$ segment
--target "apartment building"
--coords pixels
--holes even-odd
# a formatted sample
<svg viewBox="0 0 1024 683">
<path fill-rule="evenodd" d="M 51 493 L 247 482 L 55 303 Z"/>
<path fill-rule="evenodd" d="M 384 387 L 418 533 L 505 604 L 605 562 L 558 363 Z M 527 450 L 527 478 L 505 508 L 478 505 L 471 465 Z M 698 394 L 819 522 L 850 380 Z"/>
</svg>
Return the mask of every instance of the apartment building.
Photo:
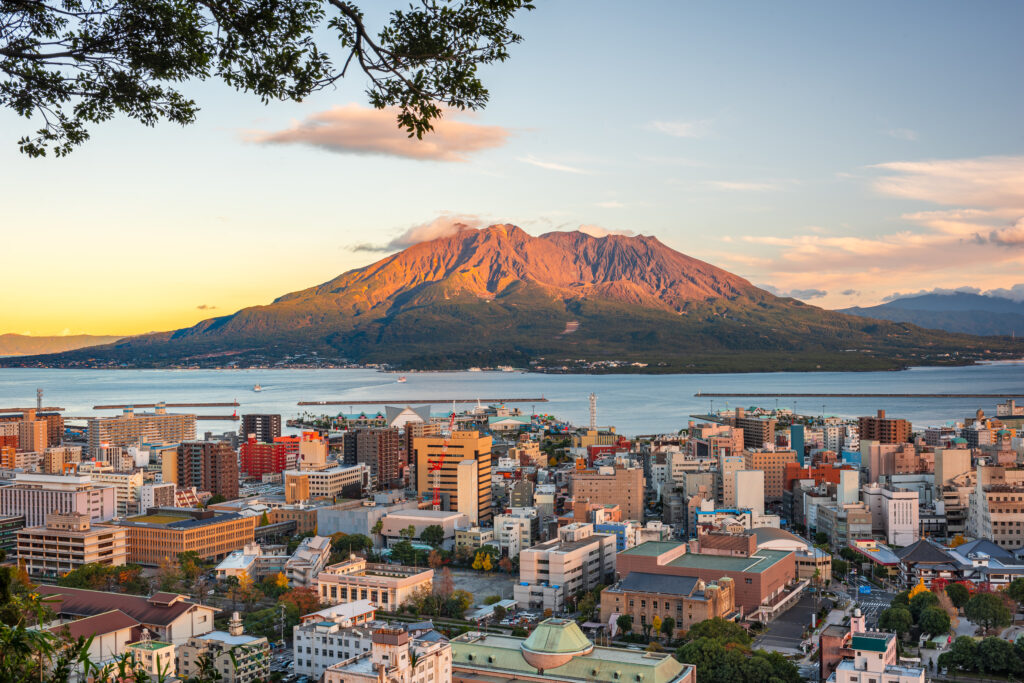
<svg viewBox="0 0 1024 683">
<path fill-rule="evenodd" d="M 974 538 L 989 539 L 1001 548 L 1014 549 L 1024 546 L 1024 469 L 1008 468 L 1000 466 L 979 466 L 977 470 L 975 489 L 970 495 L 970 512 L 968 516 L 968 533 Z"/>
<path fill-rule="evenodd" d="M 493 525 L 494 538 L 508 557 L 517 557 L 523 549 L 531 547 L 536 539 L 539 529 L 539 520 L 536 509 L 531 507 L 522 508 L 510 508 L 494 516 Z"/>
<path fill-rule="evenodd" d="M 859 437 L 861 441 L 869 440 L 885 444 L 900 444 L 908 441 L 911 429 L 910 422 L 904 419 L 892 418 L 887 418 L 884 410 L 878 410 L 876 416 L 859 417 L 858 422 Z"/>
<path fill-rule="evenodd" d="M 37 578 L 56 579 L 86 564 L 99 564 L 107 566 L 121 566 L 127 562 L 127 540 L 125 530 L 116 526 L 101 525 L 93 526 L 87 514 L 73 512 L 65 514 L 55 513 L 47 515 L 44 526 L 23 528 L 17 534 L 17 552 L 19 566 L 23 567 L 30 576 Z"/>
<path fill-rule="evenodd" d="M 214 631 L 190 638 L 176 649 L 176 674 L 184 680 L 199 675 L 202 657 L 212 660 L 213 667 L 220 675 L 217 679 L 223 683 L 260 683 L 270 679 L 270 646 L 267 638 L 246 635 L 238 612 L 234 612 L 227 631 Z"/>
<path fill-rule="evenodd" d="M 564 611 L 565 599 L 583 590 L 590 590 L 613 579 L 615 571 L 616 535 L 595 533 L 592 523 L 573 523 L 558 529 L 559 538 L 520 551 L 520 581 L 514 588 L 514 596 L 519 605 L 533 608 L 548 609 L 558 612 Z"/>
<path fill-rule="evenodd" d="M 718 466 L 716 486 L 717 490 L 717 499 L 725 508 L 736 508 L 735 472 L 745 469 L 744 459 L 741 453 L 733 455 L 719 454 L 718 459 Z"/>
<path fill-rule="evenodd" d="M 220 495 L 229 500 L 238 497 L 239 468 L 237 455 L 229 443 L 218 441 L 186 441 L 179 444 L 176 451 L 177 463 L 177 478 L 175 482 L 180 488 L 195 487 L 200 490 L 210 492 L 215 495 Z"/>
<path fill-rule="evenodd" d="M 364 559 L 353 555 L 349 560 L 329 566 L 316 576 L 317 590 L 322 604 L 333 605 L 364 600 L 368 600 L 384 610 L 391 611 L 405 604 L 419 591 L 432 591 L 434 570 L 394 565 L 369 563 Z"/>
<path fill-rule="evenodd" d="M 355 455 L 356 463 L 366 465 L 370 472 L 371 481 L 375 489 L 386 489 L 401 485 L 401 437 L 399 429 L 392 427 L 384 428 L 366 428 L 355 430 Z"/>
<path fill-rule="evenodd" d="M 455 430 L 447 441 L 447 450 L 438 478 L 441 494 L 449 498 L 449 509 L 463 513 L 470 517 L 473 524 L 490 525 L 493 516 L 491 498 L 492 439 L 477 432 Z M 431 468 L 432 463 L 440 463 L 445 441 L 441 436 L 427 436 L 412 439 L 413 448 L 410 460 L 416 464 L 417 491 L 422 499 L 432 497 L 435 478 Z"/>
<path fill-rule="evenodd" d="M 244 440 L 248 441 L 250 437 L 255 437 L 255 441 L 259 443 L 271 443 L 277 438 L 281 436 L 281 414 L 242 414 L 239 430 L 239 436 Z"/>
<path fill-rule="evenodd" d="M 98 453 L 101 445 L 130 446 L 141 444 L 172 444 L 195 439 L 196 435 L 196 416 L 192 414 L 168 414 L 164 405 L 158 404 L 152 413 L 137 412 L 131 407 L 125 408 L 119 416 L 91 418 L 87 423 L 88 444 L 89 452 L 94 455 Z"/>
<path fill-rule="evenodd" d="M 614 466 L 602 466 L 595 469 L 580 470 L 570 473 L 569 491 L 574 501 L 585 502 L 602 505 L 620 505 L 624 519 L 635 520 L 643 520 L 645 485 L 643 469 L 636 466 L 618 464 Z"/>
<path fill-rule="evenodd" d="M 301 617 L 300 623 L 293 627 L 293 650 L 294 674 L 301 676 L 307 676 L 314 680 L 319 680 L 327 668 L 337 663 L 370 652 L 376 608 L 368 599 L 329 607 Z"/>
<path fill-rule="evenodd" d="M 732 421 L 733 426 L 742 430 L 743 438 L 743 449 L 752 450 L 762 449 L 775 443 L 775 431 L 777 424 L 777 419 L 764 416 L 747 415 L 744 409 L 737 407 L 735 411 L 735 415 Z"/>
<path fill-rule="evenodd" d="M 786 465 L 791 464 L 800 464 L 795 451 L 787 450 L 772 451 L 758 450 L 744 450 L 743 454 L 744 470 L 760 470 L 764 472 L 764 495 L 767 502 L 781 502 L 785 484 Z"/>
<path fill-rule="evenodd" d="M 295 467 L 299 446 L 299 439 L 294 437 L 278 437 L 272 442 L 260 442 L 254 435 L 249 435 L 246 441 L 240 445 L 239 450 L 240 471 L 250 477 L 258 479 L 267 474 L 276 474 Z"/>
<path fill-rule="evenodd" d="M 859 539 L 871 538 L 873 532 L 872 513 L 863 502 L 847 503 L 835 503 L 816 505 L 816 531 L 824 533 L 829 539 L 830 545 L 834 548 L 846 547 L 850 542 Z"/>
<path fill-rule="evenodd" d="M 495 536 L 493 528 L 483 528 L 478 526 L 475 526 L 463 529 L 456 529 L 455 536 L 455 551 L 466 550 L 474 552 L 486 544 L 494 542 Z"/>
<path fill-rule="evenodd" d="M 88 515 L 92 522 L 101 522 L 113 519 L 116 515 L 116 495 L 113 487 L 97 485 L 89 476 L 65 476 L 28 473 L 18 473 L 13 485 L 0 487 L 0 514 L 8 516 L 24 516 L 25 525 L 31 527 L 45 524 L 46 515 L 56 512 L 68 514 L 76 512 Z"/>
<path fill-rule="evenodd" d="M 174 557 L 186 551 L 196 551 L 202 559 L 219 560 L 253 542 L 257 517 L 245 517 L 235 514 L 220 514 L 210 511 L 182 509 L 158 508 L 148 514 L 127 518 L 117 523 L 127 531 L 129 562 L 147 566 L 157 566 L 166 557 Z"/>
<path fill-rule="evenodd" d="M 151 508 L 160 507 L 176 507 L 176 485 L 173 483 L 162 483 L 158 484 L 144 484 L 138 490 L 140 512 L 145 513 Z"/>
<path fill-rule="evenodd" d="M 144 476 L 142 471 L 130 473 L 107 471 L 92 471 L 87 473 L 96 485 L 113 487 L 115 494 L 115 502 L 117 517 L 127 516 L 131 509 L 135 509 L 139 500 L 139 492 L 144 483 Z"/>
</svg>

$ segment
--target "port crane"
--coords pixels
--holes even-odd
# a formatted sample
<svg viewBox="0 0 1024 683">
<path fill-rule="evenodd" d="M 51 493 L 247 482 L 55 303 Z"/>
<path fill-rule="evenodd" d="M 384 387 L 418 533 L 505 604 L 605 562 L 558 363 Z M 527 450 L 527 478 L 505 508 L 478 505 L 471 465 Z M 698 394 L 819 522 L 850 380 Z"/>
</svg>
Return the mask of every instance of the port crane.
<svg viewBox="0 0 1024 683">
<path fill-rule="evenodd" d="M 441 470 L 448 451 L 449 440 L 452 434 L 456 418 L 456 414 L 453 407 L 446 430 L 442 428 L 442 435 L 443 439 L 441 452 L 438 457 L 430 461 L 429 471 L 433 474 L 433 487 L 432 510 L 441 510 L 440 479 Z"/>
</svg>

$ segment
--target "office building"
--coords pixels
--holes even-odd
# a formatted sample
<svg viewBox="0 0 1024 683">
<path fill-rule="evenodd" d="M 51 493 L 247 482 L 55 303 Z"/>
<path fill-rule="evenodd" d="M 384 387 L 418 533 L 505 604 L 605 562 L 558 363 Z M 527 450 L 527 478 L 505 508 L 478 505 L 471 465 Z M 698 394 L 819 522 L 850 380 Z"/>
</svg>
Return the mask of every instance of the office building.
<svg viewBox="0 0 1024 683">
<path fill-rule="evenodd" d="M 55 512 L 68 514 L 77 512 L 88 515 L 92 522 L 101 522 L 113 519 L 116 514 L 116 496 L 114 487 L 96 485 L 89 476 L 65 476 L 28 473 L 18 473 L 13 485 L 0 487 L 0 514 L 8 516 L 23 516 L 27 527 L 42 526 L 47 515 Z"/>
<path fill-rule="evenodd" d="M 293 651 L 294 673 L 299 676 L 306 676 L 318 681 L 328 667 L 370 651 L 376 608 L 370 601 L 364 600 L 332 606 L 300 617 L 300 623 L 293 627 Z"/>
<path fill-rule="evenodd" d="M 786 467 L 788 463 L 798 463 L 795 451 L 785 450 L 776 451 L 754 450 L 747 450 L 743 451 L 744 470 L 760 470 L 764 472 L 765 481 L 764 488 L 765 500 L 772 502 L 781 502 L 784 488 Z"/>
<path fill-rule="evenodd" d="M 773 446 L 775 442 L 775 429 L 778 421 L 771 417 L 747 415 L 744 409 L 739 407 L 734 410 L 736 414 L 732 420 L 732 425 L 742 430 L 743 436 L 743 447 L 747 450 L 757 450 Z"/>
<path fill-rule="evenodd" d="M 227 631 L 212 631 L 203 635 L 192 637 L 175 649 L 177 676 L 186 679 L 200 674 L 200 662 L 204 657 L 212 661 L 213 667 L 220 675 L 217 679 L 223 683 L 262 683 L 270 679 L 270 648 L 267 638 L 245 635 L 239 612 L 234 612 Z"/>
<path fill-rule="evenodd" d="M 1024 469 L 1008 468 L 1000 466 L 978 466 L 975 489 L 970 498 L 970 511 L 968 517 L 968 532 L 971 537 L 978 539 L 988 539 L 1003 549 L 1016 549 L 1024 545 Z"/>
<path fill-rule="evenodd" d="M 889 545 L 908 546 L 920 539 L 919 496 L 915 491 L 903 489 L 892 489 L 876 484 L 867 484 L 862 488 L 861 495 L 863 501 L 871 513 L 873 534 L 883 536 Z"/>
<path fill-rule="evenodd" d="M 696 577 L 632 572 L 628 576 L 602 591 L 600 605 L 601 623 L 609 624 L 613 614 L 626 614 L 632 617 L 633 623 L 638 630 L 653 623 L 654 617 L 673 619 L 677 630 L 669 635 L 672 639 L 691 628 L 695 623 L 714 618 L 731 619 L 736 610 L 733 580 L 724 576 L 716 583 L 709 583 Z"/>
<path fill-rule="evenodd" d="M 491 683 L 548 683 L 555 680 L 564 683 L 697 683 L 696 666 L 678 662 L 671 652 L 648 652 L 618 648 L 597 647 L 584 634 L 574 620 L 551 618 L 539 623 L 527 639 L 493 633 L 468 632 L 450 640 L 453 656 L 453 681 L 468 683 L 480 681 Z"/>
<path fill-rule="evenodd" d="M 493 521 L 494 539 L 503 552 L 510 558 L 518 557 L 522 550 L 531 547 L 539 535 L 539 519 L 535 508 L 510 508 L 494 516 Z"/>
<path fill-rule="evenodd" d="M 570 474 L 569 491 L 574 501 L 603 505 L 620 505 L 624 519 L 643 521 L 645 482 L 643 468 L 629 465 L 615 465 L 575 471 Z"/>
<path fill-rule="evenodd" d="M 370 484 L 370 477 L 368 468 L 362 464 L 352 466 L 337 466 L 316 470 L 287 470 L 283 473 L 285 494 L 287 503 L 299 503 L 315 499 L 360 498 Z"/>
<path fill-rule="evenodd" d="M 24 528 L 17 533 L 18 564 L 32 577 L 55 580 L 85 564 L 98 564 L 106 566 L 120 566 L 126 564 L 127 546 L 125 530 L 116 526 L 100 525 L 93 526 L 87 514 L 73 513 L 66 514 L 54 513 L 47 516 L 44 526 Z"/>
<path fill-rule="evenodd" d="M 790 449 L 796 453 L 797 459 L 801 467 L 805 466 L 806 451 L 805 448 L 805 428 L 803 424 L 792 424 L 790 427 Z"/>
<path fill-rule="evenodd" d="M 242 414 L 239 432 L 239 437 L 244 441 L 248 441 L 250 437 L 255 437 L 255 441 L 259 443 L 271 443 L 277 438 L 281 436 L 281 414 Z"/>
<path fill-rule="evenodd" d="M 476 431 L 463 431 L 455 430 L 447 441 L 447 451 L 439 473 L 440 493 L 449 497 L 449 509 L 467 514 L 474 524 L 490 525 L 492 519 L 491 498 L 491 436 L 482 436 Z M 439 436 L 413 438 L 412 459 L 416 464 L 417 490 L 421 498 L 429 498 L 433 495 L 434 473 L 430 471 L 431 463 L 440 463 L 445 440 Z"/>
<path fill-rule="evenodd" d="M 366 559 L 352 555 L 350 559 L 327 567 L 316 576 L 317 590 L 322 604 L 332 605 L 367 600 L 385 611 L 392 611 L 408 602 L 417 592 L 424 591 L 430 592 L 433 588 L 434 570 L 396 565 L 367 563 Z"/>
<path fill-rule="evenodd" d="M 447 683 L 452 680 L 452 666 L 451 645 L 443 639 L 431 638 L 415 638 L 407 631 L 395 628 L 376 628 L 371 634 L 371 651 L 334 664 L 326 669 L 323 676 L 323 683 L 379 683 L 383 681 L 400 683 Z"/>
<path fill-rule="evenodd" d="M 142 470 L 132 473 L 128 473 L 108 471 L 92 471 L 87 474 L 97 486 L 109 486 L 115 489 L 116 516 L 123 517 L 129 514 L 129 509 L 134 510 L 139 499 L 139 490 L 143 486 L 144 478 Z"/>
<path fill-rule="evenodd" d="M 590 590 L 604 583 L 610 583 L 615 574 L 616 535 L 595 533 L 592 524 L 572 523 L 559 529 L 557 539 L 525 549 L 520 552 L 520 581 L 514 588 L 514 595 L 518 605 L 560 612 L 564 610 L 565 600 L 581 591 Z"/>
<path fill-rule="evenodd" d="M 212 511 L 161 508 L 153 510 L 148 514 L 128 518 L 117 523 L 127 531 L 129 562 L 146 566 L 158 566 L 165 557 L 174 558 L 185 551 L 195 551 L 202 559 L 219 560 L 253 542 L 257 517 L 245 517 L 235 514 L 218 514 Z"/>
<path fill-rule="evenodd" d="M 754 515 L 763 516 L 765 509 L 765 470 L 740 470 L 735 473 L 736 508 L 740 510 L 750 510 Z"/>
<path fill-rule="evenodd" d="M 25 527 L 25 520 L 23 516 L 19 515 L 11 516 L 0 516 L 0 550 L 4 551 L 9 557 L 14 556 L 17 543 L 17 533 Z"/>
<path fill-rule="evenodd" d="M 160 403 L 152 413 L 137 412 L 131 407 L 124 409 L 120 416 L 89 418 L 87 431 L 89 452 L 94 455 L 98 453 L 101 445 L 122 446 L 132 446 L 142 444 L 174 444 L 196 438 L 195 422 L 197 417 L 193 414 L 168 414 L 165 407 Z"/>
<path fill-rule="evenodd" d="M 875 417 L 862 417 L 858 418 L 859 436 L 862 441 L 867 440 L 876 441 L 883 444 L 898 444 L 907 442 L 910 436 L 911 426 L 908 420 L 895 418 L 887 418 L 884 410 L 878 410 Z"/>
<path fill-rule="evenodd" d="M 215 495 L 220 495 L 229 500 L 237 498 L 239 474 L 237 455 L 228 443 L 216 441 L 185 441 L 177 446 L 177 478 L 175 482 L 179 488 L 195 487 L 202 491 L 208 491 Z"/>
</svg>

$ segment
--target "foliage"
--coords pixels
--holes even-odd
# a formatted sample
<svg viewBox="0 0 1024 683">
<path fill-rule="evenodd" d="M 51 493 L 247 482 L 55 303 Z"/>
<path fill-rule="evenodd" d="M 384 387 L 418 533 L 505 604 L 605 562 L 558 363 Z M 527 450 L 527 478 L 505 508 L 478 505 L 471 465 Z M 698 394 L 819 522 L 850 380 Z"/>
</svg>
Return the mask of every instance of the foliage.
<svg viewBox="0 0 1024 683">
<path fill-rule="evenodd" d="M 823 545 L 828 544 L 829 540 L 828 536 L 825 532 L 819 531 L 815 533 L 814 540 L 815 545 Z"/>
<path fill-rule="evenodd" d="M 0 68 L 7 80 L 0 82 L 0 104 L 27 118 L 40 117 L 44 126 L 18 142 L 23 152 L 32 156 L 65 155 L 90 138 L 89 127 L 121 115 L 151 126 L 162 120 L 185 125 L 193 122 L 200 107 L 183 93 L 181 84 L 215 78 L 266 103 L 273 100 L 299 100 L 344 78 L 351 67 L 368 77 L 367 99 L 375 108 L 396 107 L 397 125 L 420 138 L 447 109 L 483 109 L 490 96 L 477 74 L 479 66 L 508 59 L 508 47 L 523 40 L 508 27 L 516 13 L 533 5 L 526 0 L 464 0 L 460 2 L 428 2 L 390 11 L 386 24 L 377 31 L 370 29 L 359 6 L 344 0 L 284 0 L 267 4 L 253 0 L 210 0 L 200 3 L 181 3 L 171 0 L 125 3 L 108 0 L 75 0 L 28 2 L 4 0 L 0 5 L 6 18 L 0 26 Z"/>
<path fill-rule="evenodd" d="M 651 629 L 655 635 L 661 632 L 662 623 L 661 616 L 655 615 L 652 620 L 651 625 Z"/>
<path fill-rule="evenodd" d="M 922 632 L 931 635 L 936 635 L 946 633 L 950 630 L 951 624 L 950 618 L 946 611 L 938 607 L 927 607 L 922 611 L 918 620 L 918 624 Z"/>
<path fill-rule="evenodd" d="M 179 588 L 182 577 L 180 566 L 169 557 L 166 556 L 160 560 L 157 570 L 156 579 L 159 590 L 170 592 L 177 592 Z"/>
<path fill-rule="evenodd" d="M 950 599 L 953 605 L 958 609 L 964 607 L 970 598 L 970 594 L 967 588 L 962 583 L 952 583 L 945 587 L 946 594 Z"/>
<path fill-rule="evenodd" d="M 524 628 L 520 626 L 514 626 L 511 632 L 511 636 L 515 637 L 524 638 L 528 636 L 529 632 Z"/>
<path fill-rule="evenodd" d="M 425 566 L 428 562 L 428 553 L 422 550 L 415 548 L 409 540 L 403 540 L 394 544 L 391 548 L 391 558 L 404 565 L 417 566 Z"/>
<path fill-rule="evenodd" d="M 215 494 L 206 501 L 207 507 L 228 501 L 225 496 L 221 494 Z"/>
<path fill-rule="evenodd" d="M 1005 588 L 1005 593 L 1015 601 L 1020 604 L 1024 605 L 1024 577 L 1017 577 Z"/>
<path fill-rule="evenodd" d="M 202 572 L 203 560 L 196 551 L 187 551 L 178 554 L 178 559 L 179 569 L 183 580 L 190 583 L 196 581 Z"/>
<path fill-rule="evenodd" d="M 739 681 L 754 681 L 778 683 L 798 683 L 801 679 L 797 667 L 778 652 L 751 651 L 749 645 L 750 637 L 742 627 L 718 619 L 697 623 L 687 635 L 688 640 L 676 650 L 675 656 L 681 662 L 693 664 L 700 673 L 702 683 L 735 683 Z M 723 622 L 737 628 L 730 629 L 719 623 L 707 625 L 709 621 Z M 744 639 L 736 629 L 743 631 Z"/>
<path fill-rule="evenodd" d="M 501 605 L 495 605 L 494 611 L 493 613 L 496 620 L 500 621 L 506 618 L 507 614 L 506 608 Z"/>
<path fill-rule="evenodd" d="M 444 540 L 444 529 L 439 525 L 430 525 L 423 529 L 423 530 L 420 534 L 420 540 L 436 548 L 441 546 Z"/>
<path fill-rule="evenodd" d="M 616 623 L 619 630 L 623 633 L 627 633 L 632 630 L 633 620 L 631 615 L 623 614 L 617 618 Z"/>
<path fill-rule="evenodd" d="M 988 637 L 978 641 L 966 636 L 962 636 L 955 639 L 949 651 L 938 655 L 939 667 L 948 667 L 951 671 L 1016 676 L 1024 675 L 1024 643 L 1012 644 L 998 637 Z"/>
<path fill-rule="evenodd" d="M 914 623 L 918 623 L 924 610 L 931 607 L 939 607 L 939 602 L 938 597 L 932 592 L 926 590 L 915 595 L 910 599 L 908 605 L 910 613 L 913 617 Z"/>
<path fill-rule="evenodd" d="M 315 588 L 311 587 L 295 587 L 278 597 L 278 603 L 285 605 L 287 611 L 293 610 L 300 615 L 306 615 L 321 609 L 321 605 L 319 597 Z"/>
<path fill-rule="evenodd" d="M 428 555 L 427 563 L 430 568 L 435 570 L 441 567 L 444 562 L 444 559 L 442 555 L 437 549 L 432 549 Z"/>
<path fill-rule="evenodd" d="M 448 567 L 444 567 L 442 570 L 440 580 L 437 587 L 437 591 L 439 595 L 446 598 L 451 595 L 454 590 L 454 580 Z"/>
<path fill-rule="evenodd" d="M 473 603 L 473 596 L 466 591 L 459 589 L 450 591 L 446 596 L 439 592 L 433 593 L 429 590 L 418 591 L 412 598 L 408 606 L 414 614 L 451 617 L 461 619 L 466 611 Z"/>
<path fill-rule="evenodd" d="M 719 617 L 695 623 L 686 634 L 687 640 L 694 640 L 702 638 L 717 640 L 727 644 L 732 643 L 747 646 L 751 644 L 752 640 L 751 636 L 743 626 Z"/>
<path fill-rule="evenodd" d="M 847 561 L 840 559 L 832 559 L 832 571 L 833 575 L 842 577 L 847 575 L 849 571 L 849 564 Z"/>
<path fill-rule="evenodd" d="M 853 563 L 857 563 L 861 559 L 855 551 L 848 547 L 844 547 L 839 550 L 840 557 L 849 562 Z"/>
<path fill-rule="evenodd" d="M 904 607 L 898 606 L 885 609 L 880 615 L 878 623 L 881 630 L 892 632 L 902 636 L 908 633 L 912 627 L 914 622 L 913 616 L 910 610 Z"/>
<path fill-rule="evenodd" d="M 369 537 L 363 534 L 345 534 L 340 532 L 331 536 L 331 545 L 334 552 L 349 554 L 372 549 L 374 545 L 373 540 Z"/>
<path fill-rule="evenodd" d="M 1000 597 L 991 593 L 980 593 L 969 599 L 964 608 L 965 616 L 971 621 L 982 626 L 986 629 L 1009 626 L 1011 619 L 1011 613 Z"/>
<path fill-rule="evenodd" d="M 129 564 L 115 567 L 96 563 L 87 563 L 57 579 L 57 585 L 66 587 L 113 592 L 121 592 L 140 595 L 149 593 L 149 581 L 142 576 L 142 569 L 139 565 Z"/>
<path fill-rule="evenodd" d="M 311 538 L 316 535 L 312 532 L 304 532 L 304 533 L 293 536 L 288 540 L 287 549 L 288 554 L 293 554 L 305 538 Z"/>
<path fill-rule="evenodd" d="M 499 568 L 504 572 L 509 574 L 513 572 L 514 568 L 514 564 L 512 560 L 507 557 L 503 557 L 498 563 Z"/>
<path fill-rule="evenodd" d="M 261 514 L 258 526 L 263 527 L 270 525 L 270 520 L 267 512 L 265 511 Z"/>
<path fill-rule="evenodd" d="M 288 590 L 288 578 L 282 571 L 276 574 L 267 576 L 261 581 L 260 590 L 264 595 L 273 599 L 277 599 Z"/>
<path fill-rule="evenodd" d="M 492 558 L 492 554 L 486 551 L 482 547 L 476 554 L 471 566 L 474 570 L 483 571 L 490 571 L 493 567 Z"/>
<path fill-rule="evenodd" d="M 483 605 L 492 605 L 498 603 L 502 598 L 498 595 L 492 595 L 487 597 L 483 601 Z"/>
<path fill-rule="evenodd" d="M 676 625 L 675 619 L 671 617 L 666 617 L 662 622 L 660 628 L 662 634 L 668 638 L 671 638 L 674 633 Z"/>
</svg>

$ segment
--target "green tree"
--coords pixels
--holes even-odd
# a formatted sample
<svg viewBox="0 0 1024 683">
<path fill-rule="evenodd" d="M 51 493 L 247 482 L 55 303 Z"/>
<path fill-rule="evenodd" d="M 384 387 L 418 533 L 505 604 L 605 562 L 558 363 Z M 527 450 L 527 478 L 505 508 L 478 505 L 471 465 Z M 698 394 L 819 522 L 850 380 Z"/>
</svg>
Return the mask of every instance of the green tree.
<svg viewBox="0 0 1024 683">
<path fill-rule="evenodd" d="M 815 533 L 814 540 L 815 545 L 825 545 L 829 543 L 829 537 L 825 532 L 819 531 Z"/>
<path fill-rule="evenodd" d="M 444 529 L 439 525 L 429 525 L 420 533 L 420 539 L 425 543 L 429 544 L 435 548 L 441 546 L 444 540 Z"/>
<path fill-rule="evenodd" d="M 914 623 L 911 611 L 903 607 L 889 607 L 880 614 L 878 623 L 881 630 L 897 633 L 901 637 L 909 632 Z"/>
<path fill-rule="evenodd" d="M 507 615 L 507 609 L 501 605 L 495 605 L 493 615 L 494 613 L 494 618 L 498 621 L 505 619 Z"/>
<path fill-rule="evenodd" d="M 670 639 L 671 639 L 674 634 L 676 625 L 674 618 L 670 617 L 665 617 L 661 624 L 661 631 L 663 635 Z"/>
<path fill-rule="evenodd" d="M 470 0 L 417 3 L 391 12 L 383 26 L 373 31 L 359 6 L 346 0 L 282 0 L 270 4 L 253 0 L 207 0 L 199 4 L 164 0 L 123 3 L 110 0 L 40 0 L 36 2 L 4 2 L 0 34 L 0 104 L 23 117 L 41 119 L 42 127 L 18 141 L 22 151 L 32 156 L 65 155 L 89 138 L 89 127 L 121 115 L 151 126 L 162 120 L 185 125 L 193 122 L 200 107 L 183 92 L 182 83 L 218 78 L 232 88 L 256 95 L 261 101 L 302 99 L 358 70 L 368 79 L 367 99 L 375 108 L 396 107 L 397 125 L 420 138 L 447 109 L 483 109 L 490 96 L 479 77 L 478 67 L 508 59 L 510 46 L 523 40 L 508 26 L 519 11 L 534 8 L 529 0 Z M 374 16 L 384 14 L 374 5 Z"/>
<path fill-rule="evenodd" d="M 693 640 L 704 638 L 718 640 L 725 644 L 733 643 L 743 645 L 749 645 L 752 641 L 750 634 L 743 626 L 719 617 L 705 620 L 693 625 L 687 634 L 687 640 Z"/>
<path fill-rule="evenodd" d="M 631 615 L 623 614 L 616 618 L 616 624 L 620 632 L 627 633 L 632 630 L 633 620 Z"/>
<path fill-rule="evenodd" d="M 995 628 L 1009 626 L 1011 619 L 1011 613 L 999 596 L 991 593 L 981 593 L 972 597 L 966 604 L 964 610 L 965 615 L 970 621 L 980 625 L 987 630 Z"/>
<path fill-rule="evenodd" d="M 221 503 L 225 502 L 227 501 L 226 497 L 221 494 L 215 494 L 205 502 L 207 507 Z"/>
<path fill-rule="evenodd" d="M 945 591 L 953 605 L 958 609 L 964 607 L 970 598 L 970 594 L 966 587 L 960 583 L 952 583 L 946 586 Z"/>
<path fill-rule="evenodd" d="M 919 622 L 922 612 L 929 607 L 935 607 L 939 606 L 939 602 L 938 597 L 932 591 L 927 591 L 916 594 L 909 602 L 908 607 L 915 623 Z"/>
<path fill-rule="evenodd" d="M 270 525 L 270 520 L 267 512 L 265 510 L 261 515 L 258 526 L 263 527 Z"/>
<path fill-rule="evenodd" d="M 840 559 L 832 559 L 832 573 L 836 576 L 843 577 L 847 575 L 849 571 L 849 564 L 847 561 Z"/>
<path fill-rule="evenodd" d="M 1005 588 L 1005 593 L 1018 603 L 1024 606 L 1024 577 L 1017 577 Z"/>
<path fill-rule="evenodd" d="M 951 622 L 949 615 L 942 609 L 938 607 L 927 607 L 922 611 L 918 621 L 918 624 L 922 632 L 933 636 L 946 633 L 950 630 Z"/>
</svg>

